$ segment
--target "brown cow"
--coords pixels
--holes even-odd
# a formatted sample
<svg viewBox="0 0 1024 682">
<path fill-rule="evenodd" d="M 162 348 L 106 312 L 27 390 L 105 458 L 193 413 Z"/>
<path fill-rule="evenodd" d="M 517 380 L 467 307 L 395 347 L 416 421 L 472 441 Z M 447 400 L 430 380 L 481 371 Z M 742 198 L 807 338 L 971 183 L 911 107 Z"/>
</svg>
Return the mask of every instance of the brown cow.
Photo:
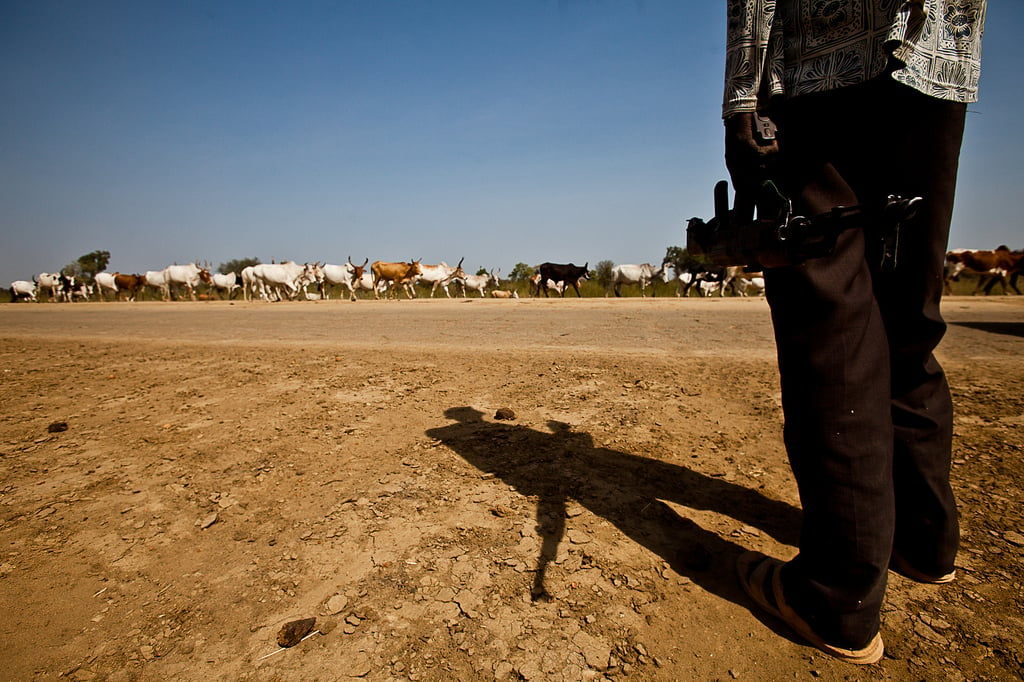
<svg viewBox="0 0 1024 682">
<path fill-rule="evenodd" d="M 1004 294 L 1008 294 L 1008 276 L 1010 285 L 1018 294 L 1022 293 L 1015 285 L 1024 265 L 1024 252 L 1010 250 L 1003 245 L 994 250 L 956 250 L 946 253 L 945 292 L 951 293 L 950 281 L 956 281 L 965 270 L 978 274 L 978 281 L 972 295 L 984 290 L 987 295 L 997 282 L 1001 284 Z"/>
<path fill-rule="evenodd" d="M 117 288 L 117 299 L 121 300 L 121 292 L 127 292 L 127 301 L 134 301 L 138 290 L 144 288 L 146 282 L 144 275 L 132 274 L 122 274 L 116 271 L 114 274 L 114 282 Z"/>
<path fill-rule="evenodd" d="M 370 266 L 373 277 L 374 298 L 379 300 L 379 291 L 378 286 L 381 281 L 389 282 L 393 290 L 397 289 L 399 285 L 413 281 L 422 274 L 420 259 L 409 262 L 390 262 L 376 261 Z M 397 290 L 394 295 L 398 297 Z M 388 297 L 392 296 L 389 291 Z"/>
</svg>

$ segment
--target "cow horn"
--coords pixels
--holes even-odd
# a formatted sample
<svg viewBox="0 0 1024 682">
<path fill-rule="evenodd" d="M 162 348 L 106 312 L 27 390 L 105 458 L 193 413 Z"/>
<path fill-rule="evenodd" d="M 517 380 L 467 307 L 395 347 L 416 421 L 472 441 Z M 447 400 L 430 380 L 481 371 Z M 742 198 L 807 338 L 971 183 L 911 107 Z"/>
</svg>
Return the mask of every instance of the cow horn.
<svg viewBox="0 0 1024 682">
<path fill-rule="evenodd" d="M 464 255 L 460 260 L 457 265 L 457 268 L 461 268 L 462 264 L 464 260 Z"/>
<path fill-rule="evenodd" d="M 364 263 L 359 267 L 364 267 L 367 265 L 368 261 L 368 257 L 364 259 Z"/>
</svg>

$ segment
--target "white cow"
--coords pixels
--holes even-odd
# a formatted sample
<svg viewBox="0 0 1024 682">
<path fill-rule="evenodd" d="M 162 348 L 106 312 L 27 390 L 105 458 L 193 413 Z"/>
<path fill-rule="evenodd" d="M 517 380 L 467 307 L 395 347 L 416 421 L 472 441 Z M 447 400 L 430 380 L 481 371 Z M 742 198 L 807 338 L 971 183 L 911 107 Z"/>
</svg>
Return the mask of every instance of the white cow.
<svg viewBox="0 0 1024 682">
<path fill-rule="evenodd" d="M 300 265 L 292 261 L 282 263 L 260 264 L 253 266 L 253 275 L 259 288 L 262 300 L 271 300 L 271 294 L 275 294 L 279 300 L 282 288 L 289 300 L 294 300 L 300 289 L 304 291 L 305 287 L 317 280 L 317 266 L 307 263 Z"/>
<path fill-rule="evenodd" d="M 374 291 L 374 278 L 371 271 L 364 271 L 363 276 L 353 284 L 356 290 L 366 290 L 372 292 Z M 382 280 L 377 287 L 377 294 L 386 294 L 388 287 L 388 283 L 386 280 Z"/>
<path fill-rule="evenodd" d="M 724 297 L 726 290 L 731 289 L 733 295 L 746 296 L 745 289 L 748 282 L 745 266 L 727 266 L 721 278 L 721 287 L 719 290 L 720 297 Z"/>
<path fill-rule="evenodd" d="M 420 265 L 421 275 L 414 281 L 425 285 L 431 285 L 431 299 L 440 285 L 447 297 L 451 298 L 448 288 L 448 284 L 455 280 L 462 280 L 466 279 L 466 274 L 462 269 L 463 257 L 455 267 L 449 266 L 443 261 L 435 265 Z M 412 283 L 406 283 L 407 293 Z"/>
<path fill-rule="evenodd" d="M 684 269 L 677 272 L 675 277 L 676 285 L 676 297 L 688 297 L 691 288 L 695 282 L 695 274 L 692 270 Z"/>
<path fill-rule="evenodd" d="M 653 284 L 658 278 L 665 282 L 669 281 L 669 269 L 665 263 L 657 268 L 647 262 L 642 264 L 627 264 L 617 265 L 612 268 L 612 276 L 609 289 L 614 291 L 616 297 L 621 297 L 621 288 L 623 284 L 639 285 L 642 297 L 646 297 L 646 289 L 649 284 Z M 652 296 L 656 296 L 656 286 L 652 291 Z"/>
<path fill-rule="evenodd" d="M 339 285 L 348 290 L 351 301 L 358 300 L 355 291 L 361 287 L 360 281 L 366 273 L 365 268 L 368 262 L 368 257 L 363 264 L 358 266 L 353 264 L 349 255 L 347 262 L 343 265 L 325 264 L 320 267 L 323 277 L 321 285 L 321 293 L 324 299 L 329 299 L 329 295 L 326 289 L 326 284 Z M 370 287 L 372 291 L 372 273 L 370 279 Z"/>
<path fill-rule="evenodd" d="M 765 296 L 765 283 L 763 275 L 760 273 L 751 273 L 750 278 L 746 280 L 748 283 L 744 289 L 743 295 L 746 296 L 752 293 L 757 296 Z"/>
<path fill-rule="evenodd" d="M 706 280 L 703 279 L 698 281 L 698 292 L 700 296 L 705 297 L 711 296 L 714 292 L 722 290 L 722 281 Z"/>
<path fill-rule="evenodd" d="M 222 291 L 226 293 L 229 301 L 234 290 L 239 288 L 237 273 L 230 272 L 225 274 L 215 273 L 210 273 L 210 283 L 213 288 L 218 291 Z"/>
<path fill-rule="evenodd" d="M 756 295 L 764 295 L 764 278 L 762 272 L 747 272 L 745 268 L 741 267 L 728 267 L 722 282 L 722 291 L 727 287 L 732 287 L 734 295 L 742 297 L 748 297 L 748 290 L 753 292 Z"/>
<path fill-rule="evenodd" d="M 37 292 L 47 291 L 51 300 L 57 300 L 61 292 L 61 282 L 59 273 L 48 273 L 44 272 L 33 278 L 37 288 Z"/>
<path fill-rule="evenodd" d="M 485 291 L 488 286 L 492 286 L 496 288 L 500 286 L 500 268 L 495 275 L 495 271 L 493 268 L 489 274 L 479 275 L 469 275 L 459 278 L 466 290 L 468 296 L 468 290 L 474 290 L 479 292 L 482 298 L 486 297 Z"/>
<path fill-rule="evenodd" d="M 259 294 L 259 285 L 255 275 L 255 266 L 247 266 L 240 272 L 244 300 L 250 301 L 253 296 Z"/>
<path fill-rule="evenodd" d="M 110 292 L 114 294 L 115 299 L 117 298 L 118 288 L 113 274 L 106 272 L 99 272 L 95 275 L 94 280 L 96 291 L 100 300 L 106 300 L 106 292 Z"/>
<path fill-rule="evenodd" d="M 23 280 L 19 280 L 11 283 L 11 301 L 16 302 L 23 297 L 34 302 L 37 301 L 36 293 L 37 287 L 36 283 Z"/>
<path fill-rule="evenodd" d="M 169 300 L 170 294 L 167 278 L 165 269 L 160 271 L 146 271 L 144 275 L 145 285 L 146 288 L 153 288 L 158 290 L 160 294 L 161 300 Z"/>
<path fill-rule="evenodd" d="M 200 267 L 195 263 L 190 263 L 186 265 L 175 265 L 167 266 L 164 270 L 164 280 L 167 291 L 173 297 L 174 288 L 183 286 L 188 292 L 191 300 L 195 301 L 195 288 L 202 282 L 209 284 L 211 280 L 209 270 Z"/>
</svg>

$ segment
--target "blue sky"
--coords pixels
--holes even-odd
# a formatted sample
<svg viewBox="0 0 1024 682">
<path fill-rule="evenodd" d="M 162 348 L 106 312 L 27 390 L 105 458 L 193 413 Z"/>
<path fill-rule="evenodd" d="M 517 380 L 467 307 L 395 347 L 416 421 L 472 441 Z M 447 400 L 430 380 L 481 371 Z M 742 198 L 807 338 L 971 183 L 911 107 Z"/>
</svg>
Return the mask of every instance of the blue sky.
<svg viewBox="0 0 1024 682">
<path fill-rule="evenodd" d="M 214 264 L 242 257 L 330 261 L 420 258 L 509 271 L 517 262 L 658 262 L 669 245 L 685 245 L 684 220 L 711 214 L 711 188 L 725 174 L 720 116 L 723 67 L 724 4 L 673 0 L 554 0 L 148 1 L 0 0 L 0 282 L 57 269 L 94 249 L 111 251 L 110 271 L 136 272 L 199 259 Z M 1024 188 L 1024 105 L 1021 85 L 1024 2 L 999 0 L 988 7 L 980 102 L 970 106 L 951 247 L 991 248 L 1001 243 L 1024 249 L 1024 220 L 1017 199 Z"/>
</svg>

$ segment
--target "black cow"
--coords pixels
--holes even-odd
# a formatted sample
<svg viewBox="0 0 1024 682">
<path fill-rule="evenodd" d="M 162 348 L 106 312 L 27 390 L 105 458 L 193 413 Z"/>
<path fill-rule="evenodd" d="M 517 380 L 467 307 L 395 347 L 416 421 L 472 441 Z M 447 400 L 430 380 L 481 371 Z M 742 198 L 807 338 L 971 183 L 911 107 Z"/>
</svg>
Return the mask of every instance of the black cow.
<svg viewBox="0 0 1024 682">
<path fill-rule="evenodd" d="M 582 297 L 578 285 L 579 279 L 588 279 L 588 261 L 583 267 L 572 264 L 556 264 L 547 262 L 540 265 L 538 269 L 541 276 L 542 285 L 538 289 L 543 290 L 545 297 L 549 297 L 548 287 L 544 286 L 548 280 L 557 283 L 563 281 L 566 287 L 571 285 L 576 292 L 578 297 Z M 560 295 L 564 298 L 565 287 L 563 288 Z"/>
<path fill-rule="evenodd" d="M 58 300 L 69 302 L 73 301 L 73 293 L 75 288 L 75 280 L 74 276 L 67 276 L 62 273 L 59 275 Z"/>
<path fill-rule="evenodd" d="M 696 263 L 676 270 L 676 295 L 685 298 L 690 295 L 690 287 L 696 286 L 698 295 L 702 296 L 700 289 L 700 282 L 719 282 L 724 283 L 728 273 L 724 265 L 714 265 L 706 263 Z"/>
</svg>

